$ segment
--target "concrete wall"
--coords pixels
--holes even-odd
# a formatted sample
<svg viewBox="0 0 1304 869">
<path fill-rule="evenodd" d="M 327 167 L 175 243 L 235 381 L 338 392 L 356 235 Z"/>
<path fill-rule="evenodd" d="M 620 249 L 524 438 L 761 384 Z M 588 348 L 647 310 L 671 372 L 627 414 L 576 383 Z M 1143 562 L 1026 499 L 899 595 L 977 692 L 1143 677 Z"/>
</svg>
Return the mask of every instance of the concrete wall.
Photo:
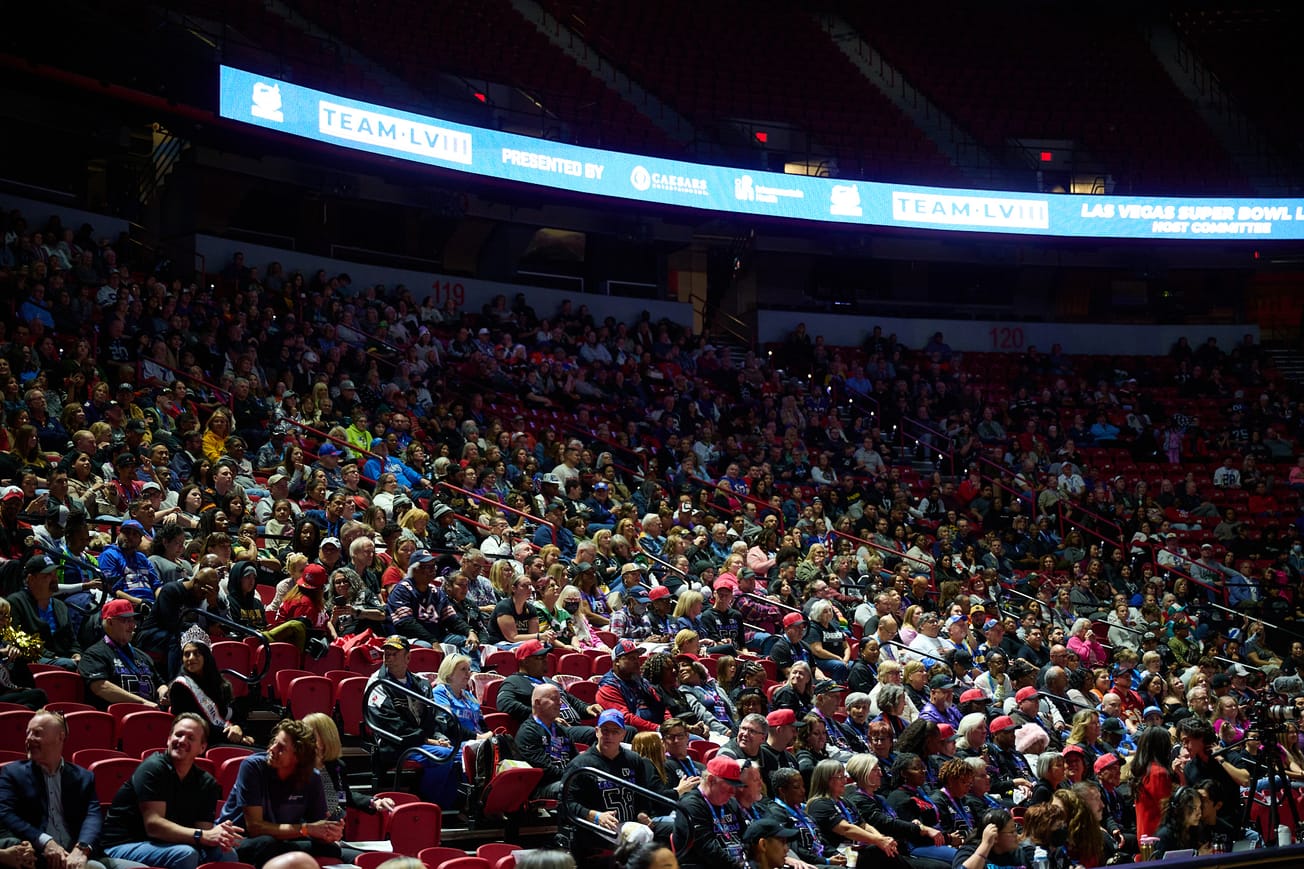
<svg viewBox="0 0 1304 869">
<path fill-rule="evenodd" d="M 524 292 L 539 317 L 550 317 L 564 299 L 571 299 L 574 309 L 586 304 L 598 322 L 610 315 L 620 322 L 635 322 L 644 311 L 649 311 L 654 322 L 663 318 L 687 326 L 692 325 L 692 308 L 688 303 L 563 291 L 404 269 L 367 265 L 206 235 L 196 235 L 196 251 L 204 255 L 209 273 L 219 274 L 237 251 L 244 252 L 246 265 L 259 267 L 264 275 L 269 262 L 279 261 L 287 274 L 300 271 L 309 277 L 320 268 L 331 274 L 346 272 L 352 277 L 355 290 L 380 283 L 390 288 L 404 284 L 419 303 L 428 295 L 434 295 L 441 304 L 451 295 L 460 306 L 476 313 L 496 295 L 505 294 L 510 301 L 517 292 Z"/>
<path fill-rule="evenodd" d="M 1156 325 L 1111 325 L 1107 324 L 948 320 L 943 315 L 908 319 L 778 311 L 760 311 L 758 319 L 758 334 L 761 344 L 781 341 L 802 321 L 811 336 L 823 336 L 830 345 L 860 345 L 875 325 L 881 326 L 885 335 L 895 334 L 899 343 L 918 349 L 926 345 L 934 333 L 940 331 L 953 350 L 976 352 L 1021 352 L 1034 345 L 1042 352 L 1049 352 L 1053 344 L 1060 344 L 1067 354 L 1166 355 L 1178 337 L 1186 336 L 1193 348 L 1214 336 L 1223 350 L 1228 351 L 1248 333 L 1259 339 L 1258 324 L 1209 325 L 1160 324 Z"/>
</svg>

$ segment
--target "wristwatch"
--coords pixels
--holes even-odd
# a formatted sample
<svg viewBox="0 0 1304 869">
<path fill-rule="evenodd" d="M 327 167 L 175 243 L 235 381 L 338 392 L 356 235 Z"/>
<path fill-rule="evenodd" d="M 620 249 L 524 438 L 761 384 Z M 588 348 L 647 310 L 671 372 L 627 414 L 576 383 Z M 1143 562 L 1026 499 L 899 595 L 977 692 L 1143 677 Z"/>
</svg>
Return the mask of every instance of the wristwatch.
<svg viewBox="0 0 1304 869">
<path fill-rule="evenodd" d="M 73 849 L 81 851 L 87 858 L 90 858 L 92 854 L 92 850 L 90 846 L 83 842 L 76 842 Z"/>
<path fill-rule="evenodd" d="M 195 847 L 202 847 L 202 841 L 203 831 L 199 829 L 195 829 L 193 833 L 193 839 Z"/>
</svg>

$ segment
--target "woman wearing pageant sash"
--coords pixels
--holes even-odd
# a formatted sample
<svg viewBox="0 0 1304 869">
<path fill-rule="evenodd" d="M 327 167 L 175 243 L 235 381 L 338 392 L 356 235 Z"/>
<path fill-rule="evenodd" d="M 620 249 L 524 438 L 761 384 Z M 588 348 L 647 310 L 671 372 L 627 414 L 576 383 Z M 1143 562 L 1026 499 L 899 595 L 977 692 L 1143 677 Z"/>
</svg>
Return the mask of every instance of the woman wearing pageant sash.
<svg viewBox="0 0 1304 869">
<path fill-rule="evenodd" d="M 240 726 L 232 721 L 232 699 L 230 687 L 222 677 L 211 650 L 211 640 L 202 629 L 192 625 L 181 637 L 182 655 L 182 670 L 171 685 L 171 711 L 175 714 L 190 712 L 196 713 L 209 723 L 211 735 L 210 744 L 230 743 L 238 745 L 253 745 L 254 737 L 244 735 Z"/>
</svg>

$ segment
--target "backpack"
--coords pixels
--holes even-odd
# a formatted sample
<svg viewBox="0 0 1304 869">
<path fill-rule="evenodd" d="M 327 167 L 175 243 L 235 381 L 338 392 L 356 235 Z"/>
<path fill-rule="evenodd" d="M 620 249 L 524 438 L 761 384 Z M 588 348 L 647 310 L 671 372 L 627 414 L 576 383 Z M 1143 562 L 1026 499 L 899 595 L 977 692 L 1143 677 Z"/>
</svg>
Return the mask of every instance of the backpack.
<svg viewBox="0 0 1304 869">
<path fill-rule="evenodd" d="M 476 805 L 490 782 L 505 762 L 510 764 L 519 761 L 515 738 L 508 733 L 497 733 L 492 736 L 477 743 L 475 747 L 471 783 L 471 798 L 467 805 Z"/>
</svg>

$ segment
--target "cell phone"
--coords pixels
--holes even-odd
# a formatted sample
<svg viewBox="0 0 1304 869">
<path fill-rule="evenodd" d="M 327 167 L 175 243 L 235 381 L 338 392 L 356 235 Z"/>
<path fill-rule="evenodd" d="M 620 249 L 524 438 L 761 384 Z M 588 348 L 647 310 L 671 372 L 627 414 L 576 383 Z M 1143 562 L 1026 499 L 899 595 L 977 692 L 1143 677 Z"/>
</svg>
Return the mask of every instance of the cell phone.
<svg viewBox="0 0 1304 869">
<path fill-rule="evenodd" d="M 334 598 L 334 604 L 337 606 L 345 605 L 347 602 L 347 597 L 342 595 L 336 595 Z"/>
</svg>

